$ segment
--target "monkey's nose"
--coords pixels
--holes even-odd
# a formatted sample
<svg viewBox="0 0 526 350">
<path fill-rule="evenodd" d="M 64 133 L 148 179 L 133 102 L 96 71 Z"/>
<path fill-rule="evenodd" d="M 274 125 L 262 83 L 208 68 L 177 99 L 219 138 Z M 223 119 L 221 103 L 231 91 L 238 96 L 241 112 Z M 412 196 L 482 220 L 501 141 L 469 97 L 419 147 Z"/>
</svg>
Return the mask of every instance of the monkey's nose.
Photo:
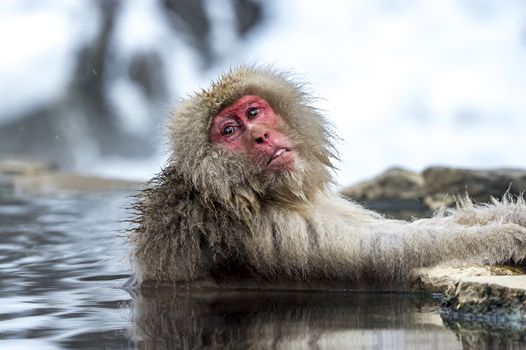
<svg viewBox="0 0 526 350">
<path fill-rule="evenodd" d="M 263 134 L 255 138 L 256 143 L 261 144 L 265 142 L 269 137 L 269 136 L 268 132 L 264 132 Z"/>
<path fill-rule="evenodd" d="M 265 143 L 270 137 L 270 134 L 267 128 L 255 125 L 251 128 L 250 133 L 255 142 L 259 144 Z"/>
</svg>

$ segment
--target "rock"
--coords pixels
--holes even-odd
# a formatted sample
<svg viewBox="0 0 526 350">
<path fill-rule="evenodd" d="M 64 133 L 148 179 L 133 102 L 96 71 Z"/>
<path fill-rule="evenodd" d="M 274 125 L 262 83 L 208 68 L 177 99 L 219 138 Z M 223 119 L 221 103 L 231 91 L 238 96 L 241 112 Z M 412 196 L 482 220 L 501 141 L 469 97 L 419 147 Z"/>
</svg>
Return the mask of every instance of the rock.
<svg viewBox="0 0 526 350">
<path fill-rule="evenodd" d="M 365 205 L 369 208 L 395 218 L 405 218 L 413 216 L 422 216 L 424 213 L 430 215 L 431 213 L 423 202 L 425 194 L 424 179 L 420 174 L 400 168 L 391 168 L 382 174 L 376 177 L 371 180 L 362 182 L 356 185 L 345 188 L 340 192 L 343 195 L 359 202 Z"/>
<path fill-rule="evenodd" d="M 25 161 L 10 159 L 0 160 L 0 175 L 8 176 L 21 175 L 28 175 L 51 171 L 54 168 L 51 165 L 43 162 L 35 161 Z"/>
<path fill-rule="evenodd" d="M 444 325 L 451 329 L 455 333 L 465 349 L 524 349 L 524 339 L 526 339 L 526 329 L 524 321 L 524 276 L 497 276 L 491 278 L 498 280 L 496 284 L 484 277 L 474 278 L 483 281 L 465 281 L 457 298 L 450 296 L 446 297 L 444 303 L 441 314 Z M 500 286 L 501 282 L 507 286 Z M 456 287 L 451 289 L 456 292 Z"/>
<path fill-rule="evenodd" d="M 439 266 L 431 268 L 423 268 L 416 271 L 412 286 L 414 292 L 439 292 L 443 294 L 441 316 L 445 325 L 457 334 L 466 348 L 478 349 L 492 338 L 498 346 L 517 344 L 517 340 L 524 339 L 526 332 L 524 325 L 526 321 L 526 276 L 522 268 L 511 266 L 466 266 Z M 508 345 L 503 348 L 513 348 Z"/>
<path fill-rule="evenodd" d="M 44 173 L 31 175 L 17 176 L 12 179 L 12 186 L 16 192 L 27 192 L 43 194 L 44 193 L 51 193 L 65 191 L 72 192 L 88 192 L 114 190 L 134 190 L 140 188 L 140 183 L 126 180 L 110 179 L 103 178 L 96 176 L 90 176 L 71 173 L 49 172 L 51 173 Z"/>
<path fill-rule="evenodd" d="M 501 276 L 520 275 L 525 273 L 524 269 L 514 266 L 491 266 L 485 265 L 483 266 L 463 264 L 465 265 L 441 265 L 428 268 L 424 268 L 416 269 L 411 279 L 411 290 L 414 292 L 424 292 L 443 293 L 456 285 L 461 280 L 472 277 L 488 276 Z"/>
<path fill-rule="evenodd" d="M 526 188 L 526 170 L 514 169 L 476 170 L 460 169 L 441 167 L 432 167 L 427 169 L 421 174 L 398 168 L 392 168 L 371 180 L 360 183 L 343 189 L 340 194 L 357 201 L 369 208 L 391 217 L 403 219 L 410 219 L 414 217 L 430 217 L 434 211 L 443 206 L 449 207 L 456 205 L 456 198 L 465 197 L 467 193 L 473 201 L 484 203 L 490 201 L 491 197 L 500 198 L 507 192 L 519 196 Z"/>
<path fill-rule="evenodd" d="M 518 276 L 475 276 L 462 278 L 453 286 L 446 291 L 443 301 L 444 313 L 444 317 L 451 318 L 483 321 L 491 323 L 522 323 L 526 322 L 526 275 Z"/>
<path fill-rule="evenodd" d="M 458 169 L 442 167 L 433 167 L 425 170 L 422 174 L 425 184 L 426 197 L 423 201 L 432 209 L 438 209 L 441 205 L 450 206 L 455 204 L 455 196 L 464 196 L 468 192 L 471 199 L 477 202 L 488 202 L 493 197 L 499 198 L 508 191 L 513 194 L 518 195 L 526 189 L 526 170 L 512 169 L 482 170 L 476 170 Z"/>
<path fill-rule="evenodd" d="M 108 179 L 96 176 L 84 175 L 73 173 L 60 171 L 48 164 L 39 162 L 26 162 L 18 160 L 11 160 L 0 160 L 0 193 L 9 190 L 16 193 L 27 193 L 37 194 L 61 192 L 65 191 L 70 192 L 87 192 L 113 190 L 134 190 L 140 188 L 141 184 L 134 181 L 114 179 Z"/>
<path fill-rule="evenodd" d="M 380 199 L 389 198 L 404 199 L 423 198 L 424 194 L 424 181 L 422 175 L 400 168 L 392 168 L 371 180 L 362 182 L 354 186 L 349 187 L 341 191 L 342 194 L 365 200 L 372 201 Z"/>
</svg>

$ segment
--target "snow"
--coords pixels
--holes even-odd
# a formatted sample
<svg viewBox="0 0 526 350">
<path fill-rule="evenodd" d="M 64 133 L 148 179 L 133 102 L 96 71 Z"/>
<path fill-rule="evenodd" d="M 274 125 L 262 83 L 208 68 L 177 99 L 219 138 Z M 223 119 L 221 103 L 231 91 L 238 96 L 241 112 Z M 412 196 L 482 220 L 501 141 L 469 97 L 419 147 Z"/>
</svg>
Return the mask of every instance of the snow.
<svg viewBox="0 0 526 350">
<path fill-rule="evenodd" d="M 236 65 L 257 62 L 293 70 L 311 84 L 310 89 L 323 99 L 315 102 L 334 123 L 339 135 L 344 141 L 338 144 L 341 157 L 337 179 L 343 186 L 375 175 L 391 166 L 402 166 L 416 171 L 437 164 L 465 167 L 526 167 L 526 46 L 526 3 L 520 0 L 498 2 L 489 0 L 369 1 L 363 0 L 324 2 L 309 0 L 267 1 L 267 22 L 250 34 L 247 41 L 238 42 L 232 28 L 233 22 L 228 1 L 208 2 L 208 12 L 214 19 L 210 39 L 221 62 L 204 72 L 200 60 L 180 37 L 171 37 L 163 14 L 154 1 L 127 2 L 113 39 L 116 56 L 124 60 L 130 51 L 156 48 L 165 62 L 174 100 L 206 85 L 222 71 Z M 48 102 L 62 94 L 72 68 L 75 50 L 95 32 L 97 15 L 87 1 L 56 0 L 44 2 L 4 0 L 0 3 L 0 41 L 4 54 L 0 56 L 0 126 L 15 111 L 21 111 Z M 148 121 L 139 91 L 122 81 L 116 81 L 110 92 L 116 109 L 129 120 L 125 124 L 132 132 L 140 132 Z M 158 170 L 159 161 L 150 160 L 138 165 L 144 168 L 131 172 L 127 161 L 121 175 L 129 173 L 148 175 Z M 119 173 L 118 160 L 101 160 L 97 168 L 102 173 Z"/>
<path fill-rule="evenodd" d="M 0 126 L 16 115 L 45 104 L 63 94 L 69 80 L 75 58 L 75 53 L 79 46 L 86 42 L 96 32 L 98 17 L 87 4 L 87 0 L 72 1 L 64 0 L 53 0 L 42 2 L 27 0 L 1 0 L 0 5 L 0 46 L 2 50 L 0 57 L 0 93 L 2 97 L 0 101 Z"/>
</svg>

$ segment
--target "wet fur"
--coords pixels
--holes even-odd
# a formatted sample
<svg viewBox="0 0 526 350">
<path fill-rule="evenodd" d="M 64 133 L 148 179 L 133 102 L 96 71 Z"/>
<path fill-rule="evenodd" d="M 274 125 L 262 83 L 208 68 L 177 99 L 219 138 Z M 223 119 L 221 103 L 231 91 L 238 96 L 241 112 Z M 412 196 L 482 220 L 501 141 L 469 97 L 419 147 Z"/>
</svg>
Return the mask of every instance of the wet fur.
<svg viewBox="0 0 526 350">
<path fill-rule="evenodd" d="M 334 154 L 332 129 L 326 119 L 308 103 L 312 98 L 303 91 L 303 86 L 283 73 L 268 69 L 244 67 L 223 76 L 209 88 L 184 99 L 174 111 L 170 124 L 171 156 L 165 169 L 148 184 L 135 206 L 137 227 L 131 233 L 135 282 L 140 285 L 187 287 L 246 287 L 266 285 L 272 287 L 331 287 L 358 288 L 362 286 L 375 286 L 382 289 L 405 289 L 412 269 L 446 262 L 463 261 L 485 264 L 524 260 L 526 253 L 526 204 L 522 198 L 514 200 L 507 196 L 488 205 L 475 205 L 467 198 L 454 210 L 442 211 L 432 218 L 408 222 L 387 219 L 329 191 Z M 285 121 L 289 128 L 286 132 L 296 146 L 299 156 L 297 171 L 263 175 L 257 166 L 229 151 L 210 143 L 208 133 L 212 118 L 222 109 L 245 95 L 256 95 L 264 98 Z"/>
</svg>

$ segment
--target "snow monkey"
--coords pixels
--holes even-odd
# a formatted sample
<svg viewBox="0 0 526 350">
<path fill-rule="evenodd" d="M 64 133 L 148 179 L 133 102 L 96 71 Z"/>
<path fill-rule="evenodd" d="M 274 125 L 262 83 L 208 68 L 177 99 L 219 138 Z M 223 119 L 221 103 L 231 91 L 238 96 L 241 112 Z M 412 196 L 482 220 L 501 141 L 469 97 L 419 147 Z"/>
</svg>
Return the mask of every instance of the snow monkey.
<svg viewBox="0 0 526 350">
<path fill-rule="evenodd" d="M 136 225 L 131 234 L 135 284 L 141 286 L 172 286 L 176 288 L 258 287 L 283 288 L 379 288 L 384 290 L 407 289 L 411 271 L 415 268 L 451 262 L 490 264 L 523 260 L 526 255 L 526 205 L 524 200 L 506 198 L 487 205 L 476 205 L 468 201 L 456 209 L 437 213 L 434 217 L 410 222 L 388 219 L 330 191 L 335 153 L 333 146 L 334 135 L 329 122 L 310 104 L 312 97 L 286 73 L 260 67 L 242 67 L 221 77 L 207 89 L 181 101 L 174 111 L 169 125 L 170 157 L 166 166 L 140 195 L 136 205 Z"/>
</svg>

